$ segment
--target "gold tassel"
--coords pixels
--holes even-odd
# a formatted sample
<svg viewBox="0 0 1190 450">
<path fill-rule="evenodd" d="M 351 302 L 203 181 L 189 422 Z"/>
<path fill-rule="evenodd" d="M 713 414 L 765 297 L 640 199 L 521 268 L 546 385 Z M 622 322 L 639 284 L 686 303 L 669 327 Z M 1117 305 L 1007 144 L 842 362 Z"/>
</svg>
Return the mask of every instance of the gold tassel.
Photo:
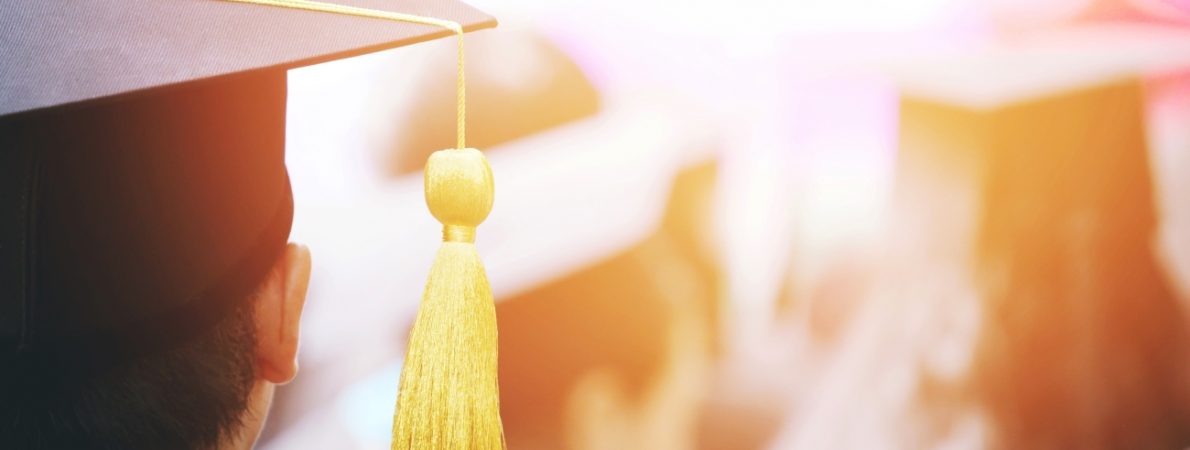
<svg viewBox="0 0 1190 450">
<path fill-rule="evenodd" d="M 497 335 L 495 307 L 485 271 L 474 244 L 475 230 L 491 211 L 494 194 L 492 172 L 482 153 L 470 148 L 441 150 L 431 154 L 425 169 L 425 195 L 430 211 L 443 226 L 443 243 L 432 266 L 420 308 L 411 332 L 409 346 L 402 372 L 393 428 L 392 449 L 500 450 L 504 448 L 497 375 Z"/>
<path fill-rule="evenodd" d="M 489 214 L 495 196 L 491 169 L 482 153 L 465 146 L 465 123 L 466 115 L 463 29 L 458 23 L 441 19 L 311 0 L 226 0 L 236 2 L 437 26 L 453 32 L 457 38 L 456 130 L 457 148 L 438 151 L 431 155 L 425 169 L 425 193 L 427 205 L 436 219 L 443 224 L 443 243 L 432 266 L 418 314 L 411 333 L 394 414 L 391 450 L 496 450 L 504 448 L 497 376 L 497 337 L 495 307 L 486 274 L 474 245 L 475 229 Z"/>
</svg>

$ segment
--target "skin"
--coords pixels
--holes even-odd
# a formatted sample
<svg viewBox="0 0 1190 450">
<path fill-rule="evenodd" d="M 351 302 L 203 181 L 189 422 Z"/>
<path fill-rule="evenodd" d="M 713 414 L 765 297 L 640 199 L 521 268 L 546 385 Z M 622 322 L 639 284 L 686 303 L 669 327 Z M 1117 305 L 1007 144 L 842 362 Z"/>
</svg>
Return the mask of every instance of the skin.
<svg viewBox="0 0 1190 450">
<path fill-rule="evenodd" d="M 282 257 L 277 260 L 271 274 L 261 287 L 255 310 L 257 332 L 256 355 L 256 379 L 253 386 L 240 430 L 217 450 L 232 450 L 251 449 L 263 428 L 276 386 L 287 383 L 295 377 L 298 369 L 297 356 L 299 345 L 299 332 L 300 318 L 306 298 L 311 269 L 311 259 L 309 249 L 303 245 L 289 243 Z"/>
</svg>

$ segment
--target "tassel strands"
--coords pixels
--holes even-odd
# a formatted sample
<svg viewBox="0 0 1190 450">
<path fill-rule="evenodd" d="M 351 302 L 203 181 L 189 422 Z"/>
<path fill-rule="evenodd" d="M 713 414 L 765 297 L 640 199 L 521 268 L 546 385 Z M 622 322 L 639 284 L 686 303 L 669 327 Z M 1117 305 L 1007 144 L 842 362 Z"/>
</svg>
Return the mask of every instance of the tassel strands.
<svg viewBox="0 0 1190 450">
<path fill-rule="evenodd" d="M 392 450 L 423 449 L 497 450 L 505 448 L 499 409 L 496 314 L 488 280 L 474 244 L 475 229 L 487 216 L 491 209 L 494 193 L 492 174 L 484 156 L 476 149 L 447 149 L 432 153 L 425 170 L 425 198 L 431 212 L 443 226 L 443 243 L 432 266 L 416 321 L 413 327 L 402 373 L 393 429 Z"/>
</svg>

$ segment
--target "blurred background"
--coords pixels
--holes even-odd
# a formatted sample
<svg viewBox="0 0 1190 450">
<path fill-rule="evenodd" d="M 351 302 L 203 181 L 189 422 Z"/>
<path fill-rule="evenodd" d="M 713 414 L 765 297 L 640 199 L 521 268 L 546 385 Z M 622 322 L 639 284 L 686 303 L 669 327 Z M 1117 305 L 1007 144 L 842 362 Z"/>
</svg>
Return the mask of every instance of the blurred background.
<svg viewBox="0 0 1190 450">
<path fill-rule="evenodd" d="M 1190 2 L 1183 0 L 919 0 L 593 1 L 471 0 L 471 4 L 499 18 L 500 28 L 468 34 L 469 144 L 486 151 L 498 183 L 496 206 L 477 239 L 498 303 L 503 420 L 510 449 L 1190 449 Z M 287 150 L 297 207 L 292 240 L 310 244 L 316 265 L 302 330 L 301 375 L 279 391 L 261 446 L 266 449 L 387 449 L 402 355 L 440 234 L 422 199 L 421 164 L 431 151 L 453 146 L 454 41 L 443 40 L 290 71 Z"/>
</svg>

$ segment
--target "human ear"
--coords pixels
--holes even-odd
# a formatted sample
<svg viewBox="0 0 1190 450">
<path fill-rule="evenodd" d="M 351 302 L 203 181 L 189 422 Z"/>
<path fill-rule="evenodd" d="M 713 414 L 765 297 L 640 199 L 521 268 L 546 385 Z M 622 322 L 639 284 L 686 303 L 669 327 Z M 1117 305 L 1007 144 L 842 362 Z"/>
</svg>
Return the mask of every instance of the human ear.
<svg viewBox="0 0 1190 450">
<path fill-rule="evenodd" d="M 311 257 L 308 248 L 291 242 L 275 264 L 272 274 L 256 300 L 257 352 L 258 377 L 276 384 L 288 383 L 296 375 L 298 367 L 297 359 L 300 319 L 307 293 L 311 269 Z"/>
</svg>

